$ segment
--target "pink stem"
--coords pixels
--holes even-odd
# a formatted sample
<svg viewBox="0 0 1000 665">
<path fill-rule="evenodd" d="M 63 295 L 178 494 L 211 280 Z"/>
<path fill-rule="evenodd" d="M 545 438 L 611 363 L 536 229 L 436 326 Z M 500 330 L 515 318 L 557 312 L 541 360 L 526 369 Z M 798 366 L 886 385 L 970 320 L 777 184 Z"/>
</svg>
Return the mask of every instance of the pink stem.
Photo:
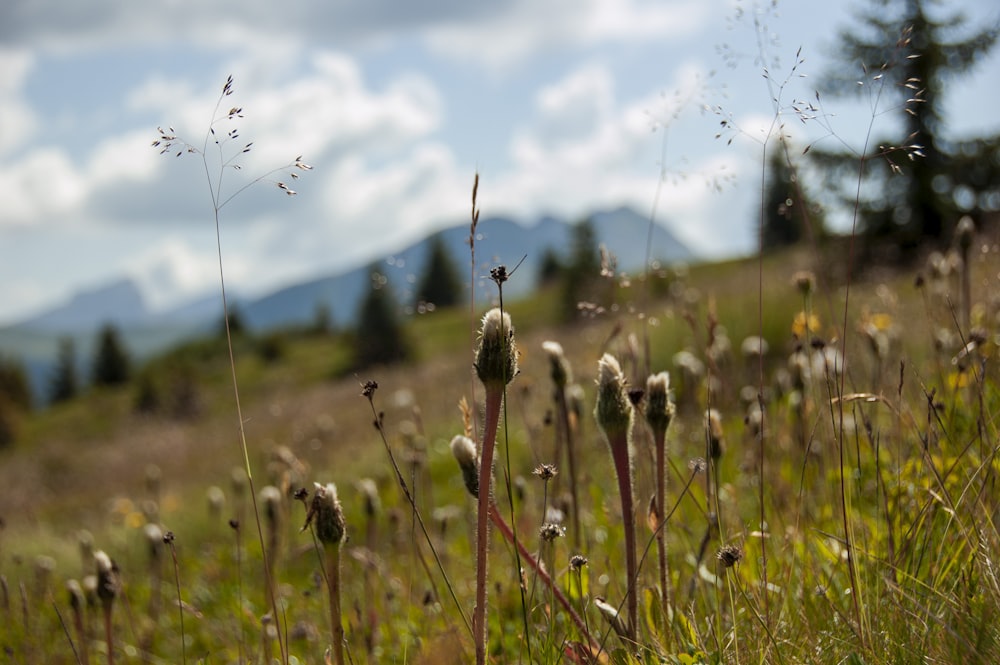
<svg viewBox="0 0 1000 665">
<path fill-rule="evenodd" d="M 476 665 L 484 665 L 486 661 L 487 633 L 486 626 L 487 565 L 489 529 L 488 519 L 492 494 L 492 475 L 495 444 L 503 396 L 503 386 L 487 386 L 486 391 L 485 419 L 480 467 L 478 500 L 476 558 L 477 565 L 476 604 L 474 609 L 473 626 L 476 643 Z"/>
</svg>

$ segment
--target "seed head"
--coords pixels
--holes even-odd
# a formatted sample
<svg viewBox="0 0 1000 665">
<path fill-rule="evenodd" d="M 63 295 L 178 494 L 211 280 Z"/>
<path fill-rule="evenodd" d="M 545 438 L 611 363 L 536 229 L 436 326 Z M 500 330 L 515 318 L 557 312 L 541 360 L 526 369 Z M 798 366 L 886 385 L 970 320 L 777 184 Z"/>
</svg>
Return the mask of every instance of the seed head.
<svg viewBox="0 0 1000 665">
<path fill-rule="evenodd" d="M 670 392 L 669 376 L 668 372 L 660 372 L 648 377 L 646 388 L 646 402 L 645 417 L 654 431 L 665 432 L 677 411 Z"/>
<path fill-rule="evenodd" d="M 532 473 L 540 478 L 544 481 L 552 480 L 558 473 L 558 469 L 552 464 L 542 464 L 534 469 Z"/>
<path fill-rule="evenodd" d="M 742 560 L 743 556 L 743 551 L 739 546 L 730 544 L 721 547 L 716 555 L 719 562 L 726 568 L 731 568 Z"/>
<path fill-rule="evenodd" d="M 585 556 L 577 554 L 571 557 L 570 562 L 570 566 L 574 571 L 578 571 L 588 564 L 588 560 Z"/>
<path fill-rule="evenodd" d="M 705 419 L 706 432 L 708 439 L 709 451 L 710 457 L 714 460 L 718 460 L 721 456 L 725 447 L 723 430 L 720 417 L 718 411 L 714 409 L 710 409 L 706 412 Z"/>
<path fill-rule="evenodd" d="M 450 446 L 452 453 L 460 467 L 466 488 L 473 497 L 478 497 L 479 491 L 479 462 L 475 444 L 469 437 L 458 435 L 452 439 Z"/>
<path fill-rule="evenodd" d="M 796 288 L 804 297 L 810 295 L 815 288 L 816 278 L 814 273 L 810 271 L 798 271 L 792 275 L 792 281 Z"/>
<path fill-rule="evenodd" d="M 560 537 L 565 536 L 566 528 L 556 523 L 546 523 L 541 526 L 539 530 L 539 534 L 543 541 L 547 542 L 551 542 Z"/>
<path fill-rule="evenodd" d="M 627 435 L 631 427 L 634 410 L 626 389 L 626 380 L 617 359 L 609 354 L 604 354 L 598 365 L 598 377 L 597 381 L 598 389 L 595 411 L 595 416 L 598 424 L 609 441 L 622 435 Z"/>
<path fill-rule="evenodd" d="M 518 372 L 517 355 L 513 331 L 509 314 L 493 307 L 483 318 L 479 347 L 476 353 L 475 368 L 480 379 L 486 387 L 502 387 L 511 381 Z"/>
<path fill-rule="evenodd" d="M 315 483 L 315 489 L 309 511 L 303 529 L 307 528 L 315 519 L 317 538 L 325 545 L 338 545 L 344 542 L 346 537 L 346 524 L 342 508 L 337 495 L 336 487 L 332 482 L 325 486 Z"/>
<path fill-rule="evenodd" d="M 550 363 L 550 371 L 553 382 L 557 388 L 564 389 L 570 383 L 572 383 L 572 370 L 568 361 L 565 356 L 562 346 L 557 342 L 549 340 L 542 343 L 542 347 L 548 356 Z"/>
<path fill-rule="evenodd" d="M 117 566 L 107 554 L 101 550 L 96 550 L 93 555 L 97 573 L 97 581 L 96 592 L 98 597 L 105 606 L 109 606 L 114 600 L 118 594 L 119 588 L 118 570 Z"/>
</svg>

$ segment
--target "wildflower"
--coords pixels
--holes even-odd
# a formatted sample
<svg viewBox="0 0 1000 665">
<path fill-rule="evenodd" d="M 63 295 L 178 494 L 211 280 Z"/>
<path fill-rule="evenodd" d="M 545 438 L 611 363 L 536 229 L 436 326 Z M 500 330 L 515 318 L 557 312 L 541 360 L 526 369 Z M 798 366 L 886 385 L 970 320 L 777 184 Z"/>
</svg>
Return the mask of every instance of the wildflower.
<svg viewBox="0 0 1000 665">
<path fill-rule="evenodd" d="M 511 381 L 518 371 L 512 324 L 508 313 L 502 311 L 498 308 L 493 308 L 483 318 L 479 347 L 476 354 L 475 366 L 478 376 L 485 386 L 498 385 L 502 387 Z"/>
<path fill-rule="evenodd" d="M 534 469 L 532 473 L 540 478 L 544 481 L 552 480 L 558 473 L 557 468 L 551 464 L 542 464 Z"/>
<path fill-rule="evenodd" d="M 578 571 L 588 564 L 588 559 L 581 555 L 573 555 L 570 559 L 570 566 L 574 571 Z"/>
<path fill-rule="evenodd" d="M 706 434 L 708 443 L 709 456 L 716 461 L 722 456 L 725 448 L 724 435 L 720 416 L 717 410 L 710 409 L 706 412 L 705 419 Z"/>
<path fill-rule="evenodd" d="M 645 417 L 655 432 L 664 431 L 668 428 L 677 410 L 670 393 L 669 372 L 660 372 L 647 378 L 646 395 L 647 399 L 645 413 Z"/>
<path fill-rule="evenodd" d="M 557 342 L 551 340 L 543 342 L 542 347 L 549 357 L 551 378 L 557 389 L 564 389 L 567 385 L 572 383 L 572 370 L 570 365 L 564 354 L 562 346 Z"/>
<path fill-rule="evenodd" d="M 337 495 L 336 487 L 332 482 L 325 486 L 315 483 L 315 490 L 303 530 L 315 521 L 317 538 L 325 545 L 338 545 L 344 541 L 346 536 L 346 526 L 342 508 Z"/>
</svg>

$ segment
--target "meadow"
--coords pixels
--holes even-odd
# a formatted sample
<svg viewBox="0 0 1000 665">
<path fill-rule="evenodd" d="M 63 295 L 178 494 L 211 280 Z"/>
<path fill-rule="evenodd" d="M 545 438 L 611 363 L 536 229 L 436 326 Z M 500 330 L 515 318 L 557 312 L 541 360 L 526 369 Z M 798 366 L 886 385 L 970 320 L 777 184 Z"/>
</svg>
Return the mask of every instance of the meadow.
<svg viewBox="0 0 1000 665">
<path fill-rule="evenodd" d="M 514 330 L 501 323 L 500 352 L 517 351 L 517 376 L 502 375 L 499 411 L 476 364 L 485 304 L 437 311 L 406 322 L 416 360 L 351 375 L 342 337 L 287 333 L 276 358 L 258 353 L 249 339 L 233 340 L 247 459 L 233 403 L 232 370 L 223 344 L 193 345 L 183 353 L 198 367 L 198 409 L 184 418 L 136 413 L 134 387 L 97 391 L 27 418 L 18 444 L 0 454 L 0 642 L 8 662 L 39 663 L 466 663 L 477 659 L 476 599 L 485 593 L 485 641 L 478 656 L 488 662 L 731 663 L 988 663 L 1000 661 L 998 491 L 996 353 L 1000 249 L 995 238 L 968 230 L 947 254 L 930 254 L 918 268 L 845 271 L 850 238 L 723 263 L 659 269 L 646 275 L 605 274 L 585 317 L 559 324 L 556 288 L 504 306 Z M 483 415 L 498 415 L 492 492 L 469 496 L 490 432 Z M 492 504 L 486 586 L 477 583 L 478 506 Z M 472 440 L 471 470 L 452 454 L 457 434 Z M 608 417 L 608 400 L 623 397 L 624 436 Z M 669 385 L 659 393 L 648 377 L 666 371 Z M 659 460 L 665 473 L 663 498 L 657 501 Z M 631 487 L 631 510 L 620 498 Z"/>
</svg>

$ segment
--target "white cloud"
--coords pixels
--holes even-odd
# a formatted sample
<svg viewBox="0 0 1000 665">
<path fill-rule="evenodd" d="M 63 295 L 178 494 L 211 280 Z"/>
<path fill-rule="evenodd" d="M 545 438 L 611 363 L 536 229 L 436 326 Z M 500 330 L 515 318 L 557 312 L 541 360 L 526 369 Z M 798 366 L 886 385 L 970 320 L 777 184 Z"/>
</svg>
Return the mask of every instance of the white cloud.
<svg viewBox="0 0 1000 665">
<path fill-rule="evenodd" d="M 535 2 L 531 0 L 515 0 L 500 16 L 492 16 L 487 20 L 457 20 L 428 27 L 424 34 L 429 47 L 439 53 L 483 63 L 492 68 L 503 68 L 547 51 L 594 46 L 611 42 L 679 38 L 692 34 L 707 21 L 713 20 L 713 3 L 706 0 L 680 0 L 673 2 L 649 2 L 641 0 L 556 0 L 548 2 Z"/>
<path fill-rule="evenodd" d="M 38 126 L 38 120 L 22 97 L 24 83 L 34 67 L 34 56 L 27 51 L 4 49 L 0 48 L 0 71 L 4 72 L 0 79 L 0 129 L 0 157 L 28 143 L 35 136 Z"/>
<path fill-rule="evenodd" d="M 154 309 L 161 309 L 177 304 L 187 298 L 204 294 L 218 282 L 218 258 L 210 246 L 194 248 L 189 240 L 177 235 L 172 235 L 164 238 L 154 246 L 131 257 L 124 264 L 125 269 L 140 285 Z M 229 258 L 224 255 L 227 278 L 237 282 L 248 273 L 246 262 L 238 257 Z"/>
</svg>

